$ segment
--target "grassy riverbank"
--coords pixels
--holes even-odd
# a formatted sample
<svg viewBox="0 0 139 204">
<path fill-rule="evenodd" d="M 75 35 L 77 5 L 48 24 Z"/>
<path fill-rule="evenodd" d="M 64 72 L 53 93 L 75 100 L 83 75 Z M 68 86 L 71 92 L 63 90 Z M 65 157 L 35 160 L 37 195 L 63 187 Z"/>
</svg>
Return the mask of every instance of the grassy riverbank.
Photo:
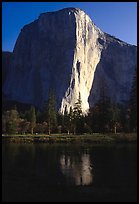
<svg viewBox="0 0 139 204">
<path fill-rule="evenodd" d="M 75 135 L 58 134 L 46 135 L 17 135 L 2 135 L 2 141 L 4 142 L 23 143 L 127 143 L 136 142 L 137 140 L 137 133 L 126 133 L 108 134 L 104 134 L 95 133 L 91 134 Z"/>
</svg>

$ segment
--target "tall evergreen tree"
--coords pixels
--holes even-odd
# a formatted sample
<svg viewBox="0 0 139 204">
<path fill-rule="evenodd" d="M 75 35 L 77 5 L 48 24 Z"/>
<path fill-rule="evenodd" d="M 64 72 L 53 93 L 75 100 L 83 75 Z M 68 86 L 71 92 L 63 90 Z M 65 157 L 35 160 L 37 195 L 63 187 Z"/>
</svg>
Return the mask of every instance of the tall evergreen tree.
<svg viewBox="0 0 139 204">
<path fill-rule="evenodd" d="M 74 131 L 74 115 L 72 107 L 70 107 L 70 110 L 68 115 L 69 119 L 69 130 L 72 134 Z"/>
<path fill-rule="evenodd" d="M 4 118 L 5 120 L 5 131 L 10 134 L 14 134 L 17 133 L 18 122 L 19 116 L 18 112 L 15 106 L 14 108 L 10 110 L 5 112 L 3 120 Z"/>
<path fill-rule="evenodd" d="M 67 109 L 65 109 L 63 117 L 63 122 L 64 130 L 66 130 L 69 135 L 70 131 L 70 119 Z"/>
<path fill-rule="evenodd" d="M 132 131 L 136 131 L 137 127 L 137 71 L 135 68 L 135 76 L 134 74 L 131 90 L 130 103 L 129 109 L 130 111 L 129 116 L 130 120 L 129 118 L 130 124 L 130 130 Z"/>
<path fill-rule="evenodd" d="M 79 97 L 76 103 L 75 104 L 73 111 L 74 117 L 75 118 L 77 119 L 78 117 L 78 119 L 81 118 L 82 114 L 82 107 L 81 109 L 82 103 L 80 94 L 79 92 Z"/>
<path fill-rule="evenodd" d="M 129 132 L 129 111 L 127 105 L 128 104 L 119 104 L 119 106 L 118 106 L 120 111 L 119 122 L 120 122 L 121 130 L 124 132 Z"/>
<path fill-rule="evenodd" d="M 93 133 L 94 132 L 99 132 L 100 130 L 99 125 L 99 121 L 98 123 L 99 119 L 99 106 L 97 105 L 93 106 L 95 107 L 91 107 L 90 106 L 89 111 L 87 118 L 87 123 L 90 127 Z"/>
<path fill-rule="evenodd" d="M 99 109 L 99 117 L 98 121 L 100 130 L 100 132 L 104 132 L 103 133 L 107 131 L 109 127 L 110 117 L 110 111 L 111 105 L 110 98 L 108 96 L 108 89 L 107 85 L 105 81 L 103 81 L 100 91 L 100 98 L 97 104 L 97 105 Z"/>
<path fill-rule="evenodd" d="M 111 103 L 111 106 L 110 113 L 111 111 L 110 116 L 111 120 L 110 121 L 110 125 L 112 130 L 114 130 L 115 135 L 117 132 L 117 128 L 118 124 L 120 121 L 120 109 L 118 105 L 119 104 L 113 103 Z"/>
<path fill-rule="evenodd" d="M 31 130 L 31 134 L 33 134 L 33 131 L 36 124 L 36 117 L 35 110 L 34 106 L 31 106 L 29 117 L 30 124 Z"/>
<path fill-rule="evenodd" d="M 108 96 L 108 89 L 107 84 L 105 80 L 102 80 L 100 86 L 100 94 L 98 102 L 95 105 L 91 110 L 90 108 L 90 115 L 92 119 L 92 123 L 91 127 L 93 131 L 98 132 L 106 133 L 104 132 L 109 131 L 109 127 L 111 118 L 111 111 L 110 113 L 111 105 L 110 98 Z"/>
<path fill-rule="evenodd" d="M 80 94 L 79 92 L 79 97 L 76 103 L 75 104 L 73 111 L 73 115 L 74 121 L 73 119 L 74 123 L 74 134 L 78 133 L 82 133 L 83 129 L 83 118 L 82 107 L 82 103 Z"/>
<path fill-rule="evenodd" d="M 52 128 L 56 127 L 57 123 L 57 118 L 56 105 L 56 101 L 54 93 L 54 91 L 52 90 L 49 91 L 48 101 L 46 102 L 44 111 L 45 117 L 44 117 L 45 119 L 48 123 L 48 133 L 50 136 Z"/>
<path fill-rule="evenodd" d="M 105 98 L 99 100 L 98 104 L 97 102 L 98 109 L 99 107 L 98 121 L 97 121 L 99 125 L 100 132 L 105 133 L 107 131 L 108 131 L 111 118 L 111 113 L 110 109 L 111 109 L 110 99 L 105 97 Z"/>
</svg>

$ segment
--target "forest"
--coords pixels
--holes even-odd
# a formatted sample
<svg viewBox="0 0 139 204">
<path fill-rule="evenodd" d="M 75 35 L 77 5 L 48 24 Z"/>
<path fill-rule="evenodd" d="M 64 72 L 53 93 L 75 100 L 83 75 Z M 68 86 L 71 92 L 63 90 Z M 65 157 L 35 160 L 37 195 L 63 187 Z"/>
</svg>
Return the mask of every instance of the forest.
<svg viewBox="0 0 139 204">
<path fill-rule="evenodd" d="M 56 108 L 57 106 L 54 91 L 50 89 L 48 100 L 44 104 L 43 110 L 41 111 L 32 105 L 28 106 L 28 108 L 24 111 L 14 105 L 12 108 L 2 111 L 2 134 L 35 134 L 45 134 L 50 135 L 54 133 L 60 133 L 72 134 L 97 133 L 114 133 L 123 132 L 128 133 L 137 131 L 137 78 L 136 73 L 133 79 L 129 103 L 124 104 L 120 104 L 110 100 L 103 88 L 100 95 L 100 98 L 94 106 L 89 109 L 87 114 L 83 114 L 81 109 L 82 103 L 80 95 L 74 107 L 75 108 L 70 108 L 69 114 L 66 110 L 64 114 L 59 113 Z"/>
</svg>

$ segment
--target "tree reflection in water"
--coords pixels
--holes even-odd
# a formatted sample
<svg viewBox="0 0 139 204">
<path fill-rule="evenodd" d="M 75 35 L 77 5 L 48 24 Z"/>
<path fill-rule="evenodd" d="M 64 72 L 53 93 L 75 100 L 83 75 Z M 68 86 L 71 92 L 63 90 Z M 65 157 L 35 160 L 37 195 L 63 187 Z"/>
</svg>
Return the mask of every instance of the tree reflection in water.
<svg viewBox="0 0 139 204">
<path fill-rule="evenodd" d="M 90 160 L 90 156 L 89 154 L 85 154 L 81 155 L 80 159 L 78 160 L 76 160 L 70 156 L 63 154 L 65 155 L 61 155 L 60 160 L 60 167 L 63 174 L 69 182 L 74 182 L 74 184 L 79 186 L 80 185 L 91 185 L 93 182 L 93 172 L 92 165 Z"/>
</svg>

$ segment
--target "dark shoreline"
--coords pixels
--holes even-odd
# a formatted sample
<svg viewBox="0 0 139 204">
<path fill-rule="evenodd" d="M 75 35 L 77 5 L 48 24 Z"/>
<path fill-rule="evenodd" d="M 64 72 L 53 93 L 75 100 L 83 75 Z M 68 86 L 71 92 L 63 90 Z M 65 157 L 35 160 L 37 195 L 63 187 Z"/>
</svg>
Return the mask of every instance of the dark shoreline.
<svg viewBox="0 0 139 204">
<path fill-rule="evenodd" d="M 5 143 L 47 143 L 51 144 L 56 143 L 91 143 L 98 144 L 117 143 L 136 143 L 137 141 L 137 134 L 135 133 L 131 133 L 105 134 L 101 134 L 96 133 L 92 134 L 76 135 L 67 135 L 55 134 L 48 136 L 50 135 L 2 135 L 2 142 Z"/>
</svg>

